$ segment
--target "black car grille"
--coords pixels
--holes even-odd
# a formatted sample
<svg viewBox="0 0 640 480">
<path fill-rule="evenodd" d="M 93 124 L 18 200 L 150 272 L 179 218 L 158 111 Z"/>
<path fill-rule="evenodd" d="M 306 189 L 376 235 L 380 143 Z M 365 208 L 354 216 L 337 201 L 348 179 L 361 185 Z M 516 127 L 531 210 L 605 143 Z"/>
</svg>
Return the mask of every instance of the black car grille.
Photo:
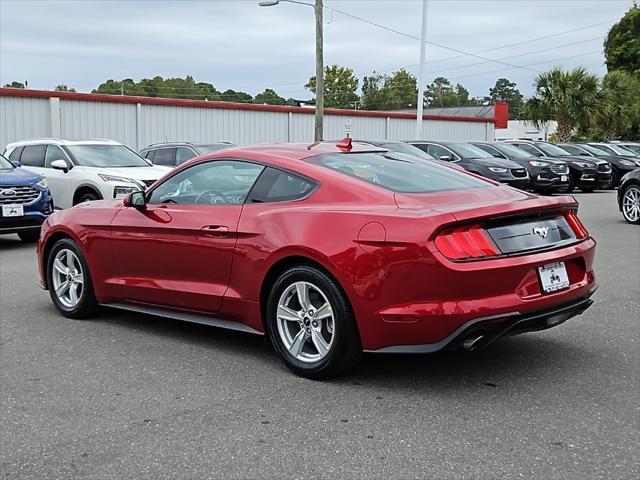
<svg viewBox="0 0 640 480">
<path fill-rule="evenodd" d="M 23 205 L 32 203 L 40 197 L 40 191 L 32 186 L 26 186 L 10 186 L 0 187 L 0 204 L 23 204 Z"/>
<path fill-rule="evenodd" d="M 552 172 L 559 174 L 568 174 L 569 172 L 569 167 L 566 165 L 552 165 L 550 168 Z"/>
<path fill-rule="evenodd" d="M 525 178 L 527 177 L 527 173 L 526 169 L 511 169 L 511 174 L 516 178 Z"/>
<path fill-rule="evenodd" d="M 601 163 L 603 164 L 598 164 L 597 170 L 599 171 L 597 172 L 610 172 L 611 170 L 611 165 L 608 163 Z"/>
</svg>

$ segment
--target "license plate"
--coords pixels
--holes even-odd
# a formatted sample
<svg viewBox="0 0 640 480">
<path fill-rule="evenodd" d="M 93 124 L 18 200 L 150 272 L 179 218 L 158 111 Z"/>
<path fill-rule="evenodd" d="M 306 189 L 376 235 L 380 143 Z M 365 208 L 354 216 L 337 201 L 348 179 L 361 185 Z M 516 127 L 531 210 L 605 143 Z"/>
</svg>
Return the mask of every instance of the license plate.
<svg viewBox="0 0 640 480">
<path fill-rule="evenodd" d="M 548 293 L 556 291 L 569 287 L 570 284 L 564 262 L 556 262 L 558 263 L 548 264 L 538 268 L 542 288 L 545 293 Z"/>
<path fill-rule="evenodd" d="M 566 175 L 562 175 L 561 178 L 561 182 L 565 182 L 568 181 L 568 177 Z"/>
<path fill-rule="evenodd" d="M 10 205 L 2 205 L 2 217 L 19 217 L 24 216 L 24 210 L 23 205 L 14 205 L 8 204 Z"/>
</svg>

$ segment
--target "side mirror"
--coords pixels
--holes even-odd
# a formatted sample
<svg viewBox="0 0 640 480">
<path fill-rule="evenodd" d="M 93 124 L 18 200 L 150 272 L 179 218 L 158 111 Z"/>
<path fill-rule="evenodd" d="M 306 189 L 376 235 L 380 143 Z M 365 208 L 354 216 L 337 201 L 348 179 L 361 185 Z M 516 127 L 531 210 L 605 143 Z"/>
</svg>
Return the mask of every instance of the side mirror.
<svg viewBox="0 0 640 480">
<path fill-rule="evenodd" d="M 21 162 L 17 160 L 10 160 L 11 164 L 15 167 L 18 168 L 22 166 Z"/>
<path fill-rule="evenodd" d="M 59 159 L 51 162 L 50 167 L 57 170 L 61 170 L 65 173 L 67 173 L 70 169 L 69 164 L 65 161 L 67 160 Z"/>
<path fill-rule="evenodd" d="M 447 162 L 452 160 L 451 156 L 446 155 L 443 155 L 438 157 L 438 159 L 442 161 L 446 161 Z"/>
<path fill-rule="evenodd" d="M 125 207 L 131 207 L 139 209 L 145 208 L 146 204 L 146 199 L 145 195 L 143 191 L 136 191 L 129 194 L 123 199 L 123 203 Z"/>
</svg>

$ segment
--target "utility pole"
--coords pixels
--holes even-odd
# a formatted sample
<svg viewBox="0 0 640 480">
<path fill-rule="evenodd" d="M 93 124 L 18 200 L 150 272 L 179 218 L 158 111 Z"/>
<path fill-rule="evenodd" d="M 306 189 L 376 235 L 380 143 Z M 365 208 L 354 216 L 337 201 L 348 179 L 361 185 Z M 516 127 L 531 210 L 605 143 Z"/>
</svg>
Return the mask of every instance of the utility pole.
<svg viewBox="0 0 640 480">
<path fill-rule="evenodd" d="M 424 97 L 425 75 L 426 38 L 427 32 L 427 0 L 423 0 L 422 13 L 421 46 L 420 44 L 420 66 L 418 82 L 417 114 L 416 119 L 416 140 L 422 140 L 423 112 Z"/>
<path fill-rule="evenodd" d="M 319 141 L 323 140 L 323 121 L 324 99 L 324 76 L 323 53 L 323 0 L 315 0 L 316 45 L 316 94 L 315 119 L 314 140 Z"/>
</svg>

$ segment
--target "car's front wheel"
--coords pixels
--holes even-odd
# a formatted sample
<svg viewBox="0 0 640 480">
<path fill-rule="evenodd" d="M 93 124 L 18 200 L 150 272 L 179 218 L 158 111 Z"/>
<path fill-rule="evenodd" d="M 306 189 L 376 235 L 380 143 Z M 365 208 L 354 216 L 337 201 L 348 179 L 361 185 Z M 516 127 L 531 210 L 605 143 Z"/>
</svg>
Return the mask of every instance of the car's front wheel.
<svg viewBox="0 0 640 480">
<path fill-rule="evenodd" d="M 640 185 L 631 185 L 626 187 L 622 194 L 622 213 L 625 220 L 632 224 L 640 224 Z"/>
<path fill-rule="evenodd" d="M 55 306 L 64 316 L 77 319 L 90 317 L 96 312 L 98 305 L 94 292 L 88 266 L 80 248 L 70 239 L 61 239 L 54 244 L 47 258 L 47 282 L 49 287 L 50 295 Z"/>
<path fill-rule="evenodd" d="M 297 266 L 286 271 L 277 279 L 271 290 L 267 306 L 268 335 L 285 365 L 298 375 L 313 379 L 326 379 L 345 373 L 356 365 L 362 353 L 355 317 L 347 297 L 335 280 L 322 271 L 312 266 Z"/>
</svg>

